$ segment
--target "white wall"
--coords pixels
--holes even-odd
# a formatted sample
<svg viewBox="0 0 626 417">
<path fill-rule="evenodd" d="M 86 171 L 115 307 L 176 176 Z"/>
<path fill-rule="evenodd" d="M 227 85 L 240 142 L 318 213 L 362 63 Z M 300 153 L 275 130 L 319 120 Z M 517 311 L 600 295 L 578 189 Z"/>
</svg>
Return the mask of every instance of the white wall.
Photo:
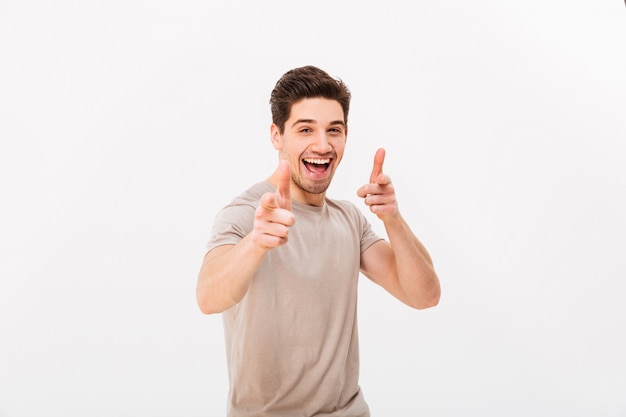
<svg viewBox="0 0 626 417">
<path fill-rule="evenodd" d="M 355 190 L 367 180 L 376 147 L 387 148 L 386 172 L 393 178 L 404 215 L 431 252 L 444 287 L 440 306 L 427 311 L 412 311 L 363 279 L 360 304 L 363 388 L 374 416 L 514 416 L 626 417 L 626 309 L 625 204 L 626 176 L 626 10 L 622 1 L 538 0 L 515 2 L 484 0 L 354 2 L 242 1 L 0 1 L 0 9 L 0 417 L 63 416 L 224 416 L 227 383 L 220 316 L 202 316 L 195 304 L 195 281 L 213 216 L 219 208 L 248 185 L 268 176 L 277 161 L 269 142 L 269 94 L 276 80 L 288 69 L 307 64 L 319 65 L 351 86 L 353 98 L 347 154 L 328 195 L 358 201 Z"/>
</svg>

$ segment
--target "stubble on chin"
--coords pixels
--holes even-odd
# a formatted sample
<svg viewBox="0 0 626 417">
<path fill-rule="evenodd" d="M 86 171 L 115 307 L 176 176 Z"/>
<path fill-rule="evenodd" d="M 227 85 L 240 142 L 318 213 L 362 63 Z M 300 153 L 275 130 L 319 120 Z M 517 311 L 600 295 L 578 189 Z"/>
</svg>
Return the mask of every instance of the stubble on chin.
<svg viewBox="0 0 626 417">
<path fill-rule="evenodd" d="M 292 173 L 292 182 L 299 188 L 303 191 L 309 194 L 322 194 L 326 192 L 330 185 L 330 178 L 328 181 L 321 183 L 308 184 L 304 184 L 296 175 Z"/>
</svg>

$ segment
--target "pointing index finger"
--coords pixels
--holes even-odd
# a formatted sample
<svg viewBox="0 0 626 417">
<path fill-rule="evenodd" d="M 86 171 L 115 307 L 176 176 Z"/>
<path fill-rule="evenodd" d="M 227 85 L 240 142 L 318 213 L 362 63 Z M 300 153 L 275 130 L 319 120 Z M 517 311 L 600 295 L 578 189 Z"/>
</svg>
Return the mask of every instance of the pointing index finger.
<svg viewBox="0 0 626 417">
<path fill-rule="evenodd" d="M 277 193 L 279 197 L 279 206 L 284 209 L 291 210 L 290 183 L 291 176 L 289 162 L 285 160 L 281 160 L 277 172 Z"/>
<path fill-rule="evenodd" d="M 379 148 L 376 153 L 374 159 L 374 163 L 372 172 L 370 178 L 370 183 L 375 183 L 380 175 L 382 174 L 382 170 L 385 157 L 385 151 L 383 148 Z"/>
</svg>

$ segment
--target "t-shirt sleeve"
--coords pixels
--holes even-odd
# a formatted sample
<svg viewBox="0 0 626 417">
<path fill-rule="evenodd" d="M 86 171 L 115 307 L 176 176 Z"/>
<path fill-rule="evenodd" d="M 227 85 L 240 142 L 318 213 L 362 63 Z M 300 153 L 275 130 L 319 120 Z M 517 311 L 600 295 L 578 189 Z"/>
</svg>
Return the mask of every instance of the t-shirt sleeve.
<svg viewBox="0 0 626 417">
<path fill-rule="evenodd" d="M 383 238 L 379 236 L 375 233 L 366 217 L 357 209 L 358 216 L 360 217 L 361 231 L 361 241 L 360 253 L 362 254 L 373 244 L 378 241 L 383 240 Z"/>
<path fill-rule="evenodd" d="M 211 228 L 211 235 L 210 239 L 207 243 L 206 247 L 209 251 L 218 246 L 232 244 L 236 244 L 252 230 L 254 218 L 255 207 L 247 204 L 232 204 L 219 211 L 215 218 Z"/>
</svg>

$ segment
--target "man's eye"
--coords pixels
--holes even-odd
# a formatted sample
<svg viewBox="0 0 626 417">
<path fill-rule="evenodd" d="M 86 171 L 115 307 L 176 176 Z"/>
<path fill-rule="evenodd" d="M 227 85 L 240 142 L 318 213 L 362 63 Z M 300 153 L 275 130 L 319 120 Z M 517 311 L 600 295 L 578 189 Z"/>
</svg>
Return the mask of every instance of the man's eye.
<svg viewBox="0 0 626 417">
<path fill-rule="evenodd" d="M 311 129 L 307 128 L 304 128 L 300 129 L 300 132 L 303 133 L 310 133 L 311 131 Z"/>
</svg>

